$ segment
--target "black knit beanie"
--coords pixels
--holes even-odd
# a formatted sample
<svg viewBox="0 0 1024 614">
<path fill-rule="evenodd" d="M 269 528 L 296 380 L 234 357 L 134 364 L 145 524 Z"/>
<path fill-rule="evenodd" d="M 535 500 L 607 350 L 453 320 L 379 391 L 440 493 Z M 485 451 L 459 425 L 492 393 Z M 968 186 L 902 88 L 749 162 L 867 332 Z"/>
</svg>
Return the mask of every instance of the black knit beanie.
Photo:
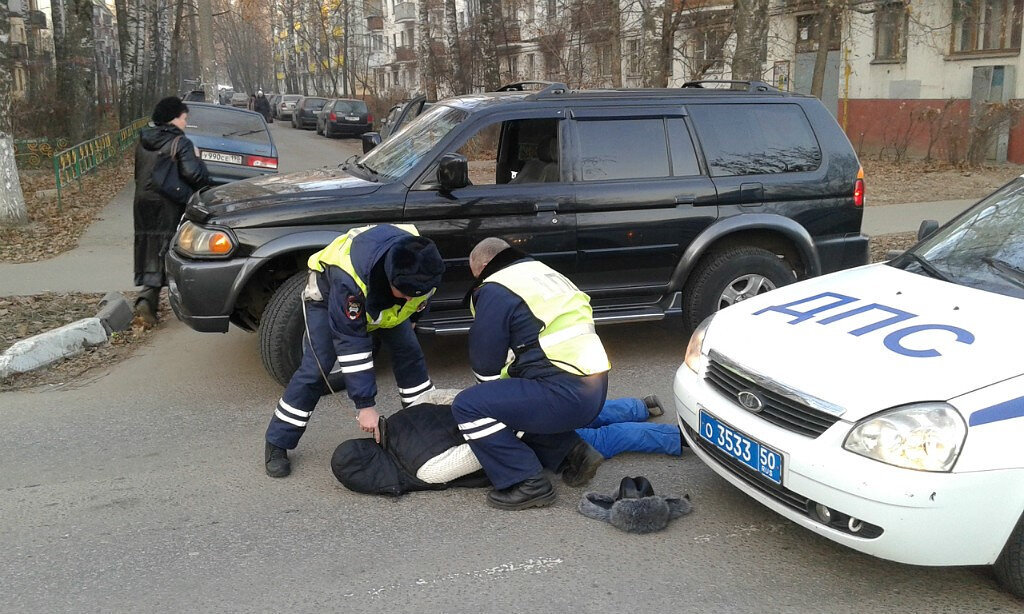
<svg viewBox="0 0 1024 614">
<path fill-rule="evenodd" d="M 404 294 L 410 296 L 422 296 L 439 285 L 445 269 L 444 262 L 435 245 L 430 239 L 418 236 L 411 236 L 402 239 L 390 248 L 385 259 L 385 272 L 390 284 Z"/>
<path fill-rule="evenodd" d="M 158 102 L 154 110 L 151 118 L 154 124 L 159 125 L 167 124 L 181 115 L 188 112 L 188 107 L 180 98 L 172 96 L 164 98 Z"/>
</svg>

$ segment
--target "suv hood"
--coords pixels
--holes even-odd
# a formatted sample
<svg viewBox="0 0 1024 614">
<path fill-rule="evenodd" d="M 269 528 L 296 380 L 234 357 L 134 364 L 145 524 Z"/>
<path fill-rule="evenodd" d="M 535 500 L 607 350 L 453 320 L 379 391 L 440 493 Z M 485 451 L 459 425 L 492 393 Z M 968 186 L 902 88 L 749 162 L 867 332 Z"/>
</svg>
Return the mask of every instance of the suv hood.
<svg viewBox="0 0 1024 614">
<path fill-rule="evenodd" d="M 200 198 L 202 208 L 209 214 L 205 217 L 230 226 L 242 225 L 247 226 L 258 225 L 257 217 L 262 218 L 272 210 L 275 223 L 281 223 L 287 219 L 287 209 L 295 208 L 295 217 L 303 223 L 313 223 L 309 217 L 311 204 L 323 202 L 326 208 L 334 210 L 345 207 L 345 200 L 373 193 L 380 188 L 381 184 L 358 178 L 336 168 L 324 168 L 287 174 L 266 175 L 222 185 L 203 192 Z M 301 210 L 296 207 L 301 204 Z"/>
<path fill-rule="evenodd" d="M 844 409 L 843 420 L 855 421 L 887 408 L 922 401 L 947 400 L 1023 373 L 1024 367 L 1016 358 L 1024 341 L 1024 329 L 1018 325 L 1024 301 L 915 274 L 880 263 L 833 274 L 787 286 L 724 309 L 715 316 L 706 333 L 702 352 L 717 352 L 743 368 L 772 379 L 783 386 Z M 893 333 L 927 325 L 948 327 L 943 329 L 925 329 L 902 336 Z M 903 311 L 913 316 L 875 328 Z M 804 318 L 800 315 L 818 310 L 817 314 Z"/>
</svg>

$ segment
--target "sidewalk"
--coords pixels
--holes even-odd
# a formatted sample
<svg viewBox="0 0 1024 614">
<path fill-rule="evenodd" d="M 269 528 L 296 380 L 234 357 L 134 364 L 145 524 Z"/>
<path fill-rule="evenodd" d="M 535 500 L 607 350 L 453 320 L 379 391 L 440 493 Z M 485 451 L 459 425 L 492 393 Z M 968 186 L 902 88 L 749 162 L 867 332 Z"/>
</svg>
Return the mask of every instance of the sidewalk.
<svg viewBox="0 0 1024 614">
<path fill-rule="evenodd" d="M 0 264 L 0 296 L 27 295 L 48 292 L 100 292 L 133 290 L 133 221 L 132 206 L 134 183 L 129 183 L 102 210 L 80 239 L 78 247 L 49 260 L 22 264 Z"/>
<path fill-rule="evenodd" d="M 24 264 L 0 264 L 0 296 L 27 295 L 48 292 L 101 292 L 133 290 L 133 222 L 132 209 L 133 185 L 129 184 L 116 195 L 82 237 L 77 248 L 49 260 Z M 871 206 L 865 208 L 863 233 L 873 235 L 916 231 L 923 219 L 935 219 L 943 224 L 975 201 L 964 200 Z"/>
</svg>

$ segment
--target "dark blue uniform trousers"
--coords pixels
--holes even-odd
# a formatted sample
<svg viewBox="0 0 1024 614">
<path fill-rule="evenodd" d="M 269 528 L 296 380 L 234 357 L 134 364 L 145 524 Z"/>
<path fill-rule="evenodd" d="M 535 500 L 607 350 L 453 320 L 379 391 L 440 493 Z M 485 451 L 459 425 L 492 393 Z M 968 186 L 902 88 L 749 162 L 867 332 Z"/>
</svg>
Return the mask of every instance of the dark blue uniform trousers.
<svg viewBox="0 0 1024 614">
<path fill-rule="evenodd" d="M 345 388 L 343 376 L 340 372 L 330 373 L 337 360 L 329 323 L 327 302 L 306 300 L 307 333 L 303 338 L 303 355 L 299 366 L 289 382 L 279 402 L 266 432 L 267 441 L 281 448 L 294 449 L 305 430 L 320 397 L 331 392 L 325 383 L 323 374 L 327 374 L 331 387 L 337 393 Z M 406 321 L 396 327 L 388 329 L 382 328 L 370 333 L 389 347 L 395 378 L 400 389 L 411 389 L 422 387 L 426 391 L 431 387 L 423 353 L 410 322 Z"/>
<path fill-rule="evenodd" d="M 607 392 L 607 373 L 582 377 L 568 374 L 536 379 L 512 378 L 479 383 L 457 395 L 452 406 L 452 412 L 461 432 L 496 489 L 508 488 L 538 474 L 544 468 L 556 471 L 568 452 L 580 439 L 574 430 L 590 424 L 601 411 Z M 516 436 L 519 432 L 529 433 L 521 440 Z"/>
</svg>

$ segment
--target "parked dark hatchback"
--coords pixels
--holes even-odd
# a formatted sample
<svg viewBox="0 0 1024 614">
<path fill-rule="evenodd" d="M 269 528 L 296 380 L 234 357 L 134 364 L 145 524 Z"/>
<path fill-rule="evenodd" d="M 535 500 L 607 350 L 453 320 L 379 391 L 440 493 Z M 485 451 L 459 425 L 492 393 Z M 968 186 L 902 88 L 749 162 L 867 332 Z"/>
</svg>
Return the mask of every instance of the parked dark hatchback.
<svg viewBox="0 0 1024 614">
<path fill-rule="evenodd" d="M 199 155 L 208 167 L 212 183 L 217 185 L 248 178 L 277 173 L 278 153 L 263 116 L 257 112 L 220 105 L 205 103 L 190 103 L 186 134 L 200 151 Z"/>
<path fill-rule="evenodd" d="M 335 136 L 359 136 L 372 130 L 373 117 L 364 101 L 351 99 L 334 99 L 325 104 L 318 115 L 316 132 L 329 138 Z"/>
<path fill-rule="evenodd" d="M 680 316 L 691 329 L 716 309 L 794 281 L 867 262 L 867 238 L 860 234 L 864 188 L 860 163 L 844 133 L 818 99 L 783 93 L 759 82 L 736 89 L 681 89 L 573 91 L 558 83 L 537 92 L 507 92 L 470 95 L 441 101 L 365 156 L 340 167 L 245 181 L 203 192 L 190 203 L 179 235 L 207 237 L 184 246 L 177 241 L 167 259 L 172 307 L 180 319 L 199 331 L 226 332 L 229 322 L 260 333 L 263 364 L 279 382 L 287 382 L 301 355 L 302 318 L 299 297 L 308 256 L 351 227 L 380 222 L 409 222 L 436 242 L 449 267 L 430 311 L 417 328 L 422 333 L 452 334 L 467 331 L 472 319 L 462 300 L 472 281 L 467 254 L 480 239 L 497 234 L 563 272 L 591 296 L 598 322 L 631 322 Z"/>
<path fill-rule="evenodd" d="M 291 117 L 291 122 L 293 127 L 302 129 L 311 128 L 315 128 L 317 124 L 317 115 L 322 108 L 327 102 L 327 98 L 315 97 L 303 97 L 296 101 Z"/>
</svg>

